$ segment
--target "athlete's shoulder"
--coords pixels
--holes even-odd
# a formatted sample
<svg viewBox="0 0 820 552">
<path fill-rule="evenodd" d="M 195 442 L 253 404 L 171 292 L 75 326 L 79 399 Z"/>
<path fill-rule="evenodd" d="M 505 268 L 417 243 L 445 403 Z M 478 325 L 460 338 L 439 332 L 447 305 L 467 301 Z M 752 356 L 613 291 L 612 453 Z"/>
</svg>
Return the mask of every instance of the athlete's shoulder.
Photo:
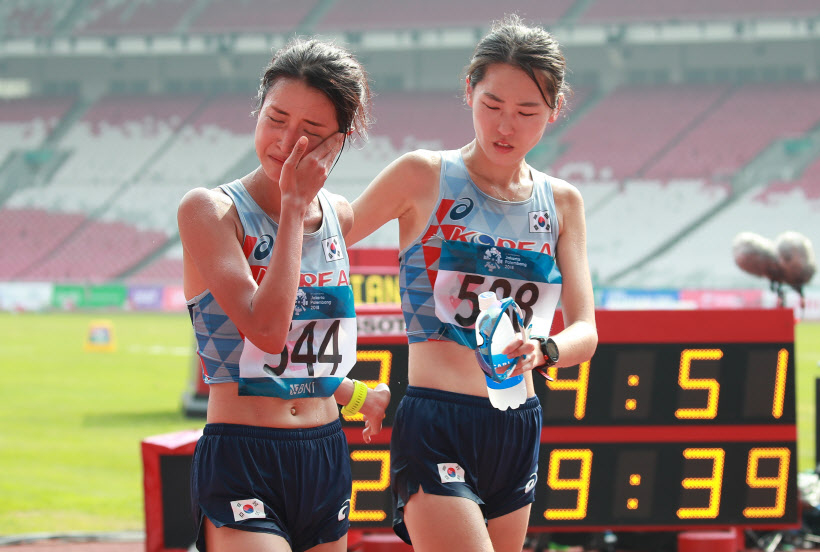
<svg viewBox="0 0 820 552">
<path fill-rule="evenodd" d="M 552 187 L 556 203 L 574 206 L 577 207 L 583 207 L 583 199 L 580 190 L 575 186 L 567 181 L 556 178 L 551 178 L 549 181 Z"/>
<path fill-rule="evenodd" d="M 436 151 L 418 149 L 404 154 L 395 161 L 394 165 L 396 169 L 402 172 L 421 176 L 438 175 L 441 165 L 441 153 Z"/>
<path fill-rule="evenodd" d="M 210 215 L 218 216 L 229 210 L 233 205 L 231 199 L 219 188 L 208 189 L 203 187 L 197 187 L 186 192 L 180 202 L 177 215 L 182 216 L 189 215 L 206 217 Z"/>
<path fill-rule="evenodd" d="M 556 205 L 559 209 L 563 207 L 583 205 L 582 195 L 578 188 L 567 181 L 551 175 L 532 169 L 533 172 L 543 175 L 543 182 L 551 188 Z"/>
<path fill-rule="evenodd" d="M 323 192 L 328 201 L 336 208 L 340 207 L 344 207 L 344 205 L 349 205 L 349 201 L 343 196 L 339 194 L 330 191 L 324 187 Z"/>
<path fill-rule="evenodd" d="M 353 224 L 353 211 L 349 201 L 341 195 L 329 191 L 325 188 L 324 192 L 328 201 L 334 208 L 340 225 L 344 234 L 348 233 L 347 232 Z"/>
</svg>

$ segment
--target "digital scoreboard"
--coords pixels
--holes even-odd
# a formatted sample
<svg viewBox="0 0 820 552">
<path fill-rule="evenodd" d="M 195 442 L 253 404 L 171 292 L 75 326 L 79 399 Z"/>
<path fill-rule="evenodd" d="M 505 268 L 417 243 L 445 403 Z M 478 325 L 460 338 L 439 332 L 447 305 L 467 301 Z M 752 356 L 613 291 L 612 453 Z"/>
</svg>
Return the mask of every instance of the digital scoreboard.
<svg viewBox="0 0 820 552">
<path fill-rule="evenodd" d="M 799 526 L 797 475 L 794 340 L 794 319 L 790 309 L 715 311 L 597 311 L 599 345 L 593 359 L 578 366 L 548 369 L 553 383 L 534 373 L 536 392 L 544 410 L 536 498 L 531 511 L 530 531 L 669 530 L 733 527 L 774 528 Z M 366 445 L 361 438 L 361 415 L 345 418 L 354 480 L 350 514 L 352 529 L 388 528 L 393 518 L 389 486 L 389 442 L 394 414 L 407 386 L 407 342 L 399 310 L 362 307 L 358 310 L 359 336 L 357 364 L 349 375 L 373 385 L 380 381 L 390 384 L 392 396 L 382 432 Z M 498 444 L 515 454 L 516 442 Z M 559 312 L 552 333 L 562 328 Z"/>
</svg>

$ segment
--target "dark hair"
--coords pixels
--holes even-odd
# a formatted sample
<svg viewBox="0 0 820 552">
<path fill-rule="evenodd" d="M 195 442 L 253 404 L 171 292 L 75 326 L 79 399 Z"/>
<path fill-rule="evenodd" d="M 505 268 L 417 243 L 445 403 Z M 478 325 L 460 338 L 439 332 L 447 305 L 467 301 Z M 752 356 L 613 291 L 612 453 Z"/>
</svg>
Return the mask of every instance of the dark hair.
<svg viewBox="0 0 820 552">
<path fill-rule="evenodd" d="M 543 28 L 527 26 L 518 15 L 512 14 L 493 24 L 490 32 L 478 43 L 466 72 L 470 84 L 473 88 L 483 79 L 489 66 L 498 63 L 505 63 L 519 68 L 526 72 L 536 84 L 547 105 L 552 109 L 556 108 L 558 96 L 571 92 L 565 81 L 566 61 L 555 38 Z"/>
<path fill-rule="evenodd" d="M 324 93 L 334 106 L 340 131 L 346 134 L 355 131 L 361 138 L 366 138 L 368 128 L 371 122 L 370 111 L 370 91 L 366 72 L 363 67 L 350 53 L 341 47 L 314 39 L 307 40 L 297 39 L 292 40 L 276 53 L 264 71 L 256 99 L 256 105 L 252 115 L 258 115 L 267 94 L 273 84 L 280 78 L 290 78 L 302 80 L 308 85 Z"/>
</svg>

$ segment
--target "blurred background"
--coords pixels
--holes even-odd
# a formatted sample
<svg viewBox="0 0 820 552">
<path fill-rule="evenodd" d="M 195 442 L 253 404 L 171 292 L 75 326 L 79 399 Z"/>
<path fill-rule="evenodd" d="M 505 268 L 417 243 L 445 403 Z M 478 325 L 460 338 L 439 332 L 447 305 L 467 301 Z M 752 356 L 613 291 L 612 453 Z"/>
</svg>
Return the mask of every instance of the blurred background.
<svg viewBox="0 0 820 552">
<path fill-rule="evenodd" d="M 369 140 L 344 153 L 327 186 L 353 200 L 376 173 L 403 152 L 416 148 L 458 148 L 473 137 L 470 114 L 462 99 L 463 72 L 476 41 L 487 32 L 491 21 L 513 11 L 553 32 L 565 51 L 573 94 L 563 115 L 527 159 L 533 166 L 574 183 L 586 202 L 590 259 L 599 307 L 723 307 L 771 305 L 776 301 L 765 281 L 739 269 L 732 258 L 732 238 L 749 230 L 770 239 L 789 229 L 816 241 L 820 233 L 820 4 L 814 0 L 527 0 L 505 3 L 479 1 L 261 0 L 3 0 L 0 4 L 0 176 L 0 304 L 5 309 L 76 305 L 77 301 L 123 301 L 135 307 L 180 308 L 181 251 L 175 221 L 177 201 L 193 186 L 212 187 L 245 174 L 256 165 L 251 111 L 259 77 L 272 52 L 294 34 L 315 35 L 340 42 L 354 51 L 370 73 L 376 121 Z M 388 225 L 358 247 L 396 249 L 396 228 Z M 820 292 L 809 284 L 801 317 L 820 317 Z M 395 258 L 359 255 L 354 262 L 382 264 Z M 88 290 L 90 284 L 123 284 L 125 289 Z"/>
<path fill-rule="evenodd" d="M 135 531 L 140 539 L 143 521 L 139 440 L 151 435 L 200 427 L 205 421 L 186 419 L 179 401 L 184 390 L 200 380 L 192 357 L 194 348 L 181 287 L 182 263 L 175 213 L 180 199 L 191 187 L 213 187 L 244 175 L 256 166 L 251 113 L 261 72 L 275 50 L 296 34 L 334 40 L 350 48 L 369 70 L 375 120 L 369 139 L 346 150 L 326 186 L 353 201 L 382 168 L 408 150 L 458 148 L 473 139 L 471 116 L 463 100 L 463 68 L 492 21 L 512 12 L 551 31 L 563 46 L 573 92 L 562 115 L 528 157 L 531 166 L 574 183 L 584 196 L 597 307 L 603 309 L 772 308 L 782 301 L 804 322 L 797 326 L 798 411 L 801 471 L 815 469 L 813 381 L 820 353 L 820 288 L 811 280 L 798 289 L 772 287 L 767 278 L 739 269 L 733 255 L 733 241 L 745 231 L 773 241 L 786 232 L 797 232 L 815 244 L 820 238 L 820 2 L 813 0 L 519 0 L 509 2 L 457 0 L 0 0 L 0 364 L 5 370 L 0 392 L 0 513 L 0 535 L 63 531 Z M 354 294 L 359 304 L 398 302 L 397 227 L 389 224 L 350 251 Z"/>
</svg>

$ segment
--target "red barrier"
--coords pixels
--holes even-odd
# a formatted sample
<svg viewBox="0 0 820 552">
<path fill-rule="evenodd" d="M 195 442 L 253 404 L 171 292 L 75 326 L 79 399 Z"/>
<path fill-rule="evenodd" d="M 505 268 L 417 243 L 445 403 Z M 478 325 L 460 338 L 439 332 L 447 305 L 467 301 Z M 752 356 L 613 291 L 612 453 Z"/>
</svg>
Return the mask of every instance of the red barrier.
<svg viewBox="0 0 820 552">
<path fill-rule="evenodd" d="M 146 552 L 186 552 L 196 536 L 196 528 L 192 523 L 193 518 L 190 506 L 190 472 L 193 453 L 197 442 L 202 433 L 202 429 L 177 432 L 149 437 L 142 441 L 142 449 L 144 476 L 144 496 L 146 543 Z"/>
<path fill-rule="evenodd" d="M 738 542 L 738 534 L 736 530 L 728 531 L 689 531 L 678 533 L 678 552 L 734 552 L 745 549 Z"/>
</svg>

